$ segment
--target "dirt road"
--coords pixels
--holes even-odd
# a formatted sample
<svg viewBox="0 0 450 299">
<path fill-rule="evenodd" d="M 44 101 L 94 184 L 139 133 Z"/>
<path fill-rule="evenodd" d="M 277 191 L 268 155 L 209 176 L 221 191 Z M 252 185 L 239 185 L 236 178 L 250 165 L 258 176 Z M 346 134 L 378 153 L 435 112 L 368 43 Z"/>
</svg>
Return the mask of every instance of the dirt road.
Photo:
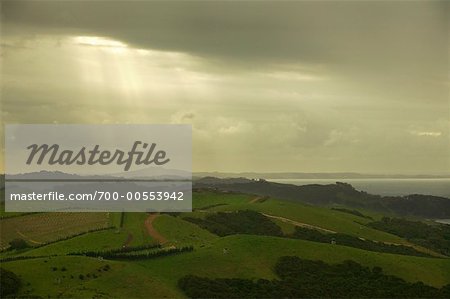
<svg viewBox="0 0 450 299">
<path fill-rule="evenodd" d="M 253 204 L 254 203 L 263 202 L 269 197 L 265 196 L 256 196 L 256 197 L 249 201 L 249 203 Z"/>
<path fill-rule="evenodd" d="M 149 235 L 159 243 L 162 244 L 166 243 L 167 241 L 153 226 L 153 222 L 159 215 L 159 213 L 150 213 L 146 220 L 145 221 L 145 226 Z"/>
<path fill-rule="evenodd" d="M 329 233 L 336 233 L 336 232 L 331 230 L 308 224 L 299 222 L 286 218 L 279 216 L 272 215 L 263 213 L 261 213 L 265 216 L 271 218 L 280 220 L 283 222 L 292 224 L 296 226 L 303 227 L 310 229 L 313 229 Z"/>
</svg>

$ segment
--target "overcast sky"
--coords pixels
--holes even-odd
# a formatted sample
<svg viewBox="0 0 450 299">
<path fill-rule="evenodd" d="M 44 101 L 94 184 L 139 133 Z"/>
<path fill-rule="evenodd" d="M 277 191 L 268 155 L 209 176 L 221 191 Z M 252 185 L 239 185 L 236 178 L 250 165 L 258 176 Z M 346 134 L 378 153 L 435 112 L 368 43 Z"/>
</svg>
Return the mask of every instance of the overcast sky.
<svg viewBox="0 0 450 299">
<path fill-rule="evenodd" d="M 193 165 L 195 171 L 264 171 L 402 173 L 448 173 L 450 169 L 449 28 L 450 7 L 448 1 L 392 2 L 385 1 L 361 2 L 232 2 L 224 3 L 202 2 L 132 2 L 108 1 L 86 2 L 2 1 L 2 47 L 1 92 L 3 123 L 191 123 L 193 127 Z"/>
</svg>

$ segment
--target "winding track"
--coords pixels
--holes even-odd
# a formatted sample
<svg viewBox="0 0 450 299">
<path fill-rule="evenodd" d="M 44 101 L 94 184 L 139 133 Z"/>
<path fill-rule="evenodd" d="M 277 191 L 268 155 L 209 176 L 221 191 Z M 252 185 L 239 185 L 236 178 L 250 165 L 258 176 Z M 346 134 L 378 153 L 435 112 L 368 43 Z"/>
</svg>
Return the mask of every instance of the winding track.
<svg viewBox="0 0 450 299">
<path fill-rule="evenodd" d="M 145 226 L 149 235 L 159 243 L 162 244 L 167 243 L 167 239 L 158 232 L 153 226 L 153 221 L 161 214 L 157 213 L 150 213 L 146 220 L 145 221 Z"/>
<path fill-rule="evenodd" d="M 265 216 L 271 218 L 280 220 L 283 222 L 292 224 L 296 226 L 303 227 L 310 229 L 313 229 L 329 233 L 336 233 L 336 231 L 331 230 L 308 224 L 299 222 L 286 218 L 279 216 L 272 215 L 263 213 L 261 213 Z"/>
</svg>

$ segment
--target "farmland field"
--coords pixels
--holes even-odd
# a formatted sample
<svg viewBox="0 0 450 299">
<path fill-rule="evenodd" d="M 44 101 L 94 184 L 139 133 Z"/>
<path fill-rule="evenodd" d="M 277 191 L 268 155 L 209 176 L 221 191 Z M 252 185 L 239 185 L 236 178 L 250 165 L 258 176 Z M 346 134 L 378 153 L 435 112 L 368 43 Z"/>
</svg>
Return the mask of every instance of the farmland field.
<svg viewBox="0 0 450 299">
<path fill-rule="evenodd" d="M 6 247 L 11 240 L 19 238 L 23 239 L 31 245 L 39 245 L 73 235 L 91 230 L 108 227 L 110 225 L 108 213 L 39 213 L 5 218 L 0 220 L 0 225 L 1 233 L 0 244 L 1 248 Z"/>
</svg>

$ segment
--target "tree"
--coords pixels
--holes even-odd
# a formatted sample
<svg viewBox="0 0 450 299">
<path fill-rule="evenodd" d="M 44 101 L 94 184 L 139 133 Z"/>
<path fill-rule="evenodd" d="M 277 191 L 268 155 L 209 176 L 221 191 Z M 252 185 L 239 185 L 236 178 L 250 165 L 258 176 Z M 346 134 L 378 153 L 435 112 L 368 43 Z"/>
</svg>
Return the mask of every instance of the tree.
<svg viewBox="0 0 450 299">
<path fill-rule="evenodd" d="M 0 297 L 4 298 L 5 297 L 9 295 L 13 295 L 17 293 L 19 289 L 21 284 L 21 280 L 20 279 L 17 275 L 10 271 L 0 268 L 0 286 L 1 284 L 0 293 Z"/>
</svg>

